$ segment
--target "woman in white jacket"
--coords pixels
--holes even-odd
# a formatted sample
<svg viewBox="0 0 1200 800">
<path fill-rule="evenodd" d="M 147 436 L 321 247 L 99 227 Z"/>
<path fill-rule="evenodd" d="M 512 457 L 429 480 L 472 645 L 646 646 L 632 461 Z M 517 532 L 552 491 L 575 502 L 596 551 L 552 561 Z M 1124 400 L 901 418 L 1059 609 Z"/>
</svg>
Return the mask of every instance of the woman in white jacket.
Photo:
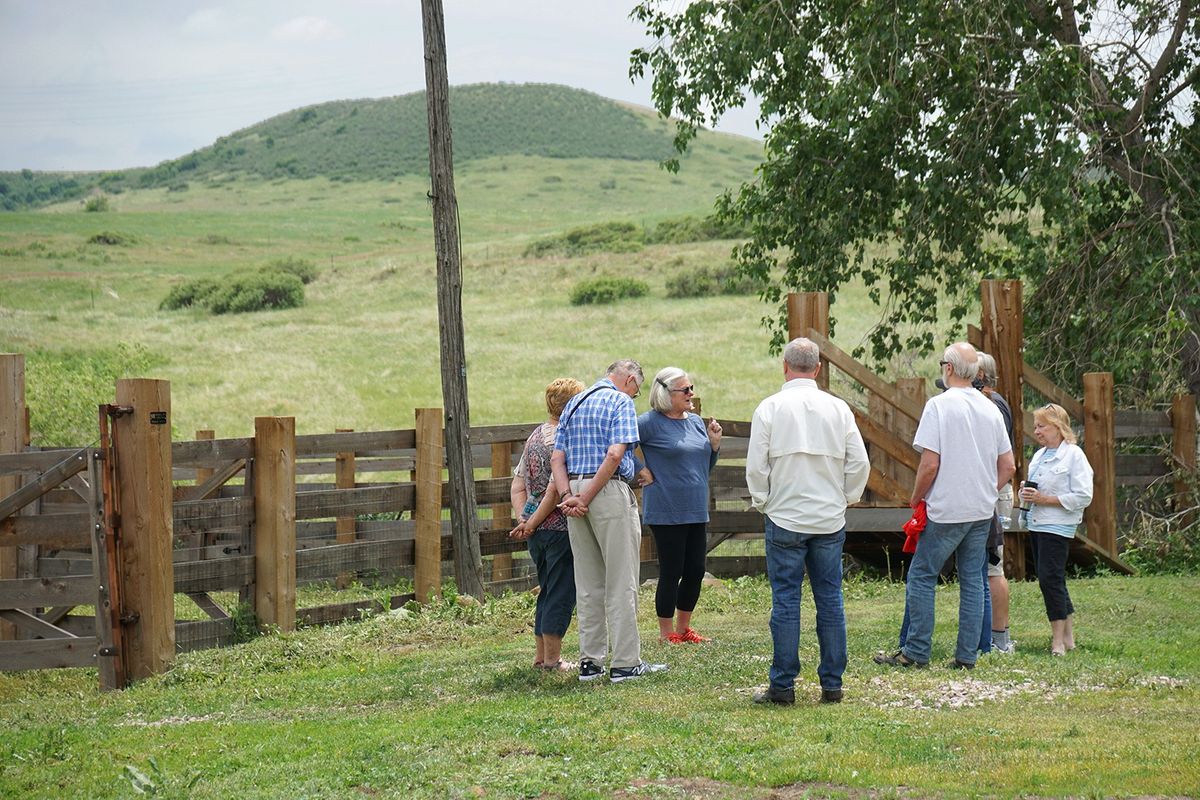
<svg viewBox="0 0 1200 800">
<path fill-rule="evenodd" d="M 1066 587 L 1065 570 L 1071 540 L 1093 495 L 1093 471 L 1083 451 L 1077 446 L 1067 413 L 1061 406 L 1050 404 L 1034 411 L 1034 437 L 1041 446 L 1030 462 L 1027 481 L 1036 484 L 1036 489 L 1022 484 L 1020 496 L 1024 506 L 1027 527 L 1030 532 L 1037 574 L 1052 632 L 1051 654 L 1059 657 L 1075 647 L 1072 616 L 1074 609 Z"/>
</svg>

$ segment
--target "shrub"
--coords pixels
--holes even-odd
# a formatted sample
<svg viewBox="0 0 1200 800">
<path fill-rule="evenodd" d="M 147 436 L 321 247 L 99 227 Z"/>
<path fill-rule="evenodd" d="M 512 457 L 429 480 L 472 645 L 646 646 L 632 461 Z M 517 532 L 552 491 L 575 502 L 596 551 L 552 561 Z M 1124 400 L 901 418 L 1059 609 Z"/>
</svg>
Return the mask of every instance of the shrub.
<svg viewBox="0 0 1200 800">
<path fill-rule="evenodd" d="M 678 273 L 666 281 L 666 293 L 669 298 L 682 298 L 724 295 L 742 295 L 755 293 L 756 288 L 752 279 L 739 273 L 733 264 L 720 267 L 703 267 Z"/>
<path fill-rule="evenodd" d="M 110 212 L 110 202 L 108 197 L 103 194 L 95 194 L 85 200 L 83 206 L 84 211 L 90 213 Z"/>
<path fill-rule="evenodd" d="M 623 277 L 600 277 L 586 280 L 576 285 L 572 291 L 570 300 L 572 305 L 597 304 L 607 304 L 623 298 L 646 296 L 649 292 L 649 287 L 644 281 Z"/>
<path fill-rule="evenodd" d="M 598 252 L 626 253 L 639 251 L 643 248 L 644 231 L 633 223 L 614 221 L 572 229 L 563 234 L 540 239 L 530 244 L 523 253 L 527 257 L 543 257 L 552 255 L 575 256 Z"/>
<path fill-rule="evenodd" d="M 208 307 L 215 314 L 248 312 L 262 310 L 291 308 L 304 305 L 304 290 L 302 281 L 294 275 L 272 270 L 231 276 L 208 299 Z"/>
<path fill-rule="evenodd" d="M 87 244 L 95 244 L 109 246 L 126 246 L 132 244 L 135 240 L 131 235 L 109 231 L 104 231 L 92 235 L 87 240 Z"/>
<path fill-rule="evenodd" d="M 319 269 L 310 261 L 290 256 L 273 260 L 263 267 L 263 271 L 271 271 L 280 272 L 292 275 L 300 279 L 303 284 L 309 284 L 319 276 Z"/>
<path fill-rule="evenodd" d="M 712 216 L 701 218 L 686 216 L 662 221 L 646 237 L 647 243 L 662 243 L 673 244 L 703 241 L 747 238 L 750 235 L 746 225 L 740 222 L 724 221 Z"/>
<path fill-rule="evenodd" d="M 183 308 L 195 306 L 207 306 L 209 299 L 220 287 L 217 281 L 210 279 L 197 279 L 177 286 L 172 289 L 160 304 L 160 310 L 177 310 Z"/>
</svg>

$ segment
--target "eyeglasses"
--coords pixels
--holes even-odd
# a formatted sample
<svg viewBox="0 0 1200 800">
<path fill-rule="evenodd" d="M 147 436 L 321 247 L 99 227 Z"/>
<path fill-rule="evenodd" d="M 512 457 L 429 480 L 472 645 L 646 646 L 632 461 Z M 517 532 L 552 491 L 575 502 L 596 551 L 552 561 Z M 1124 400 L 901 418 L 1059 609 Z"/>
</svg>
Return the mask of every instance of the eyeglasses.
<svg viewBox="0 0 1200 800">
<path fill-rule="evenodd" d="M 951 362 L 944 360 L 942 360 L 938 362 L 940 367 L 944 367 L 948 365 L 950 365 Z"/>
<path fill-rule="evenodd" d="M 641 384 L 637 383 L 637 377 L 631 374 L 627 376 L 627 380 L 632 380 L 635 384 L 635 392 L 631 397 L 635 399 L 640 396 L 640 392 Z"/>
<path fill-rule="evenodd" d="M 695 385 L 689 385 L 684 387 L 673 389 L 667 390 L 671 393 L 678 393 L 695 394 Z"/>
</svg>

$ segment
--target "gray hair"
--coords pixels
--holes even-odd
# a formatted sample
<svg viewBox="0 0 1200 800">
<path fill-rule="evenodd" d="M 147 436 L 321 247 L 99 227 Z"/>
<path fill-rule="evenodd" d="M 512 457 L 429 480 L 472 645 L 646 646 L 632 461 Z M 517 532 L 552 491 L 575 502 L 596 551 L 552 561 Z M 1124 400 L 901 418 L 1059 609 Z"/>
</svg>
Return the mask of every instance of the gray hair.
<svg viewBox="0 0 1200 800">
<path fill-rule="evenodd" d="M 652 409 L 664 414 L 671 410 L 672 402 L 670 389 L 675 381 L 688 376 L 685 371 L 677 367 L 670 366 L 662 369 L 655 375 L 649 397 L 649 403 Z"/>
<path fill-rule="evenodd" d="M 641 365 L 636 360 L 628 359 L 622 359 L 614 362 L 607 368 L 606 375 L 615 375 L 621 377 L 630 376 L 634 376 L 638 379 L 639 384 L 644 383 L 644 375 Z"/>
<path fill-rule="evenodd" d="M 943 360 L 949 363 L 955 376 L 962 379 L 973 380 L 978 372 L 978 357 L 974 347 L 967 342 L 957 342 L 946 348 L 943 354 Z"/>
<path fill-rule="evenodd" d="M 993 356 L 984 352 L 978 352 L 978 372 L 983 374 L 981 376 L 985 386 L 991 387 L 995 387 L 998 381 L 996 363 Z"/>
<path fill-rule="evenodd" d="M 813 373 L 820 362 L 820 354 L 818 344 L 804 337 L 799 337 L 788 343 L 784 349 L 784 361 L 792 372 L 804 374 Z"/>
</svg>

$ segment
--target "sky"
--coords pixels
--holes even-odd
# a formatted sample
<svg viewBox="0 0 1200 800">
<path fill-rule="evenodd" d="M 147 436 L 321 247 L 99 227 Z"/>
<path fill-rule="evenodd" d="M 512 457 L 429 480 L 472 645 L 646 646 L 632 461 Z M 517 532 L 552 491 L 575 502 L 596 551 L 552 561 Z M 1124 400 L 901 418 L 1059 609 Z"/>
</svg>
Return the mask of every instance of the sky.
<svg viewBox="0 0 1200 800">
<path fill-rule="evenodd" d="M 0 170 L 104 170 L 153 165 L 210 144 L 217 138 L 297 107 L 334 100 L 395 96 L 425 89 L 420 0 L 260 0 L 222 3 L 181 0 L 0 0 Z M 483 82 L 558 83 L 644 106 L 651 105 L 649 80 L 632 84 L 628 76 L 629 51 L 650 42 L 628 15 L 635 0 L 444 0 L 449 80 L 452 85 Z M 751 109 L 726 114 L 717 130 L 761 138 Z"/>
</svg>

